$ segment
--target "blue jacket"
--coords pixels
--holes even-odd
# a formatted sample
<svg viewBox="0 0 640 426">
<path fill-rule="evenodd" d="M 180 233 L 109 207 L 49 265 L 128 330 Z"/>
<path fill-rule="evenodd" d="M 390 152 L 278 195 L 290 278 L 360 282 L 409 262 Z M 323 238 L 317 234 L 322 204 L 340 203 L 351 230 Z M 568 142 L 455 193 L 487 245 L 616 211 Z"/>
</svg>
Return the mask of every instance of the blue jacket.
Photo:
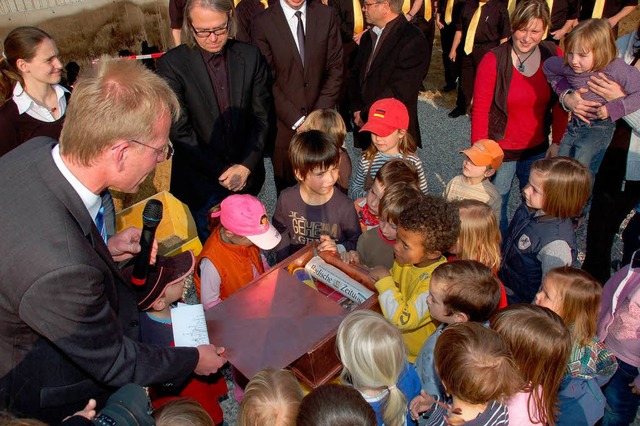
<svg viewBox="0 0 640 426">
<path fill-rule="evenodd" d="M 505 287 L 509 304 L 518 303 L 531 303 L 539 289 L 542 281 L 542 266 L 537 257 L 542 248 L 553 241 L 560 240 L 567 242 L 572 251 L 572 258 L 576 259 L 576 239 L 572 221 L 544 215 L 535 217 L 535 212 L 529 212 L 526 204 L 522 203 L 516 212 L 510 224 L 507 235 L 503 242 L 503 262 L 498 275 Z"/>
</svg>

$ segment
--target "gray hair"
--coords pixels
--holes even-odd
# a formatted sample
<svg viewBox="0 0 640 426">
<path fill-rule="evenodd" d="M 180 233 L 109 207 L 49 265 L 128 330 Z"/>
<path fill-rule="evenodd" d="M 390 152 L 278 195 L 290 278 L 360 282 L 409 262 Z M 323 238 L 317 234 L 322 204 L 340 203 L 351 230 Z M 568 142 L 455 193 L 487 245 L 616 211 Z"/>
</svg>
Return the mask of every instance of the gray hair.
<svg viewBox="0 0 640 426">
<path fill-rule="evenodd" d="M 227 14 L 228 18 L 228 34 L 230 38 L 236 37 L 237 29 L 237 22 L 233 0 L 188 0 L 184 10 L 184 16 L 182 30 L 183 39 L 185 44 L 191 48 L 195 47 L 197 45 L 192 27 L 191 14 L 192 7 L 198 6 L 222 13 Z"/>
</svg>

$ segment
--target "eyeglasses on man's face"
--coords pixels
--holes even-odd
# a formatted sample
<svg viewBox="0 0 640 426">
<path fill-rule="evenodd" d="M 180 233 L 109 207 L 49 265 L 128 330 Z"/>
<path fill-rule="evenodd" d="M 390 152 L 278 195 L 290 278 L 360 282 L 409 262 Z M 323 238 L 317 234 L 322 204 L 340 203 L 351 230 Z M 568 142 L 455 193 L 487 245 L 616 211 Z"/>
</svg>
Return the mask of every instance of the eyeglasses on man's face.
<svg viewBox="0 0 640 426">
<path fill-rule="evenodd" d="M 197 29 L 191 24 L 190 24 L 193 31 L 196 37 L 203 39 L 210 37 L 212 33 L 217 37 L 224 35 L 228 33 L 229 21 L 223 27 L 212 29 Z"/>
<path fill-rule="evenodd" d="M 162 154 L 162 160 L 167 160 L 171 159 L 174 153 L 173 143 L 170 141 L 162 148 L 156 148 L 136 140 L 131 139 L 128 141 L 138 144 L 156 151 L 158 157 Z"/>
<path fill-rule="evenodd" d="M 365 9 L 378 5 L 384 2 L 386 0 L 382 0 L 382 1 L 371 2 L 367 3 L 366 1 L 364 2 L 363 3 L 362 8 Z"/>
</svg>

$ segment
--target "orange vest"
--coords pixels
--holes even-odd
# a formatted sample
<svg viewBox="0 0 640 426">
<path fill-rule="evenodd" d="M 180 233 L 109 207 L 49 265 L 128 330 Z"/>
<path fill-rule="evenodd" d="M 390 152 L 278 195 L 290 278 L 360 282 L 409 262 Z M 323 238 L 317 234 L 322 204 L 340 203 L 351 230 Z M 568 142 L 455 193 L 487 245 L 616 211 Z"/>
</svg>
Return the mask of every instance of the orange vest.
<svg viewBox="0 0 640 426">
<path fill-rule="evenodd" d="M 227 243 L 221 240 L 220 233 L 221 228 L 217 227 L 210 235 L 196 261 L 196 265 L 199 265 L 201 259 L 206 258 L 211 261 L 221 277 L 220 294 L 220 300 L 224 300 L 253 280 L 254 276 L 252 265 L 261 274 L 265 271 L 260 254 L 260 250 L 256 245 L 246 246 L 235 245 Z M 201 280 L 199 268 L 195 267 L 194 279 L 195 287 L 199 298 L 201 299 Z"/>
</svg>

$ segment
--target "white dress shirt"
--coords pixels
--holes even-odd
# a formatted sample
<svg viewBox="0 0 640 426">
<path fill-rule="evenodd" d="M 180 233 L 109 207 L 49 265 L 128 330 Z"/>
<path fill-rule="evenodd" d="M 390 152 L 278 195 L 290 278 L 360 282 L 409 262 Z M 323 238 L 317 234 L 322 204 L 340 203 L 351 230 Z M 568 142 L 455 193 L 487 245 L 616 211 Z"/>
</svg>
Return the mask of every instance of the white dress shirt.
<svg viewBox="0 0 640 426">
<path fill-rule="evenodd" d="M 12 100 L 17 104 L 19 114 L 27 113 L 30 116 L 42 122 L 53 122 L 58 120 L 53 115 L 50 110 L 36 103 L 23 88 L 21 84 L 18 81 L 14 87 Z M 65 93 L 68 92 L 65 88 L 58 84 L 53 86 L 57 96 L 58 105 L 58 109 L 60 113 L 59 117 L 64 116 L 67 104 L 66 103 Z"/>
<path fill-rule="evenodd" d="M 284 12 L 285 17 L 289 26 L 291 32 L 295 43 L 300 52 L 300 47 L 298 44 L 297 30 L 298 24 L 298 19 L 295 15 L 296 11 L 302 12 L 301 18 L 304 28 L 305 34 L 306 36 L 306 5 L 307 7 L 306 1 L 299 10 L 296 10 L 290 7 L 284 0 L 280 0 L 280 4 Z"/>
</svg>

